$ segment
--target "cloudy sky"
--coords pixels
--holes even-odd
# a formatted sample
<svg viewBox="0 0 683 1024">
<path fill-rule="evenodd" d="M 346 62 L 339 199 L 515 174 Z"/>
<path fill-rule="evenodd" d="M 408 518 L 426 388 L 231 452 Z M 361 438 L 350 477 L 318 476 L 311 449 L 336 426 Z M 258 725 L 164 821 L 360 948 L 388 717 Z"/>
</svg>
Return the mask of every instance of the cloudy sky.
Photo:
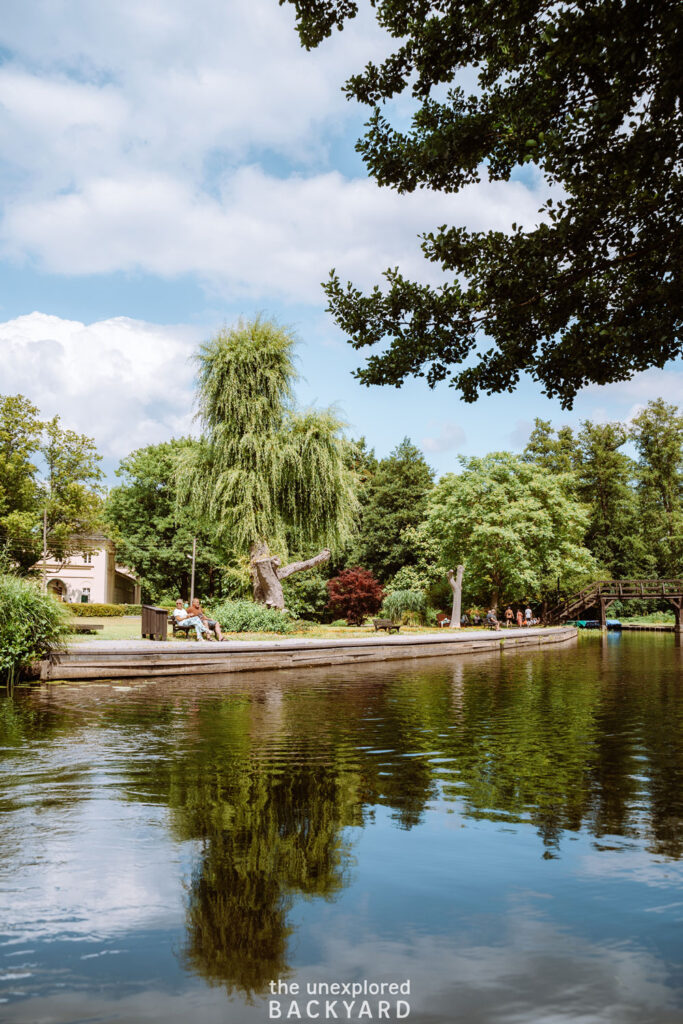
<svg viewBox="0 0 683 1024">
<path fill-rule="evenodd" d="M 372 286 L 386 266 L 396 266 L 426 281 L 434 272 L 421 259 L 417 235 L 447 221 L 475 228 L 533 225 L 544 194 L 542 182 L 528 173 L 509 183 L 482 183 L 452 197 L 425 192 L 405 198 L 374 186 L 353 148 L 362 128 L 365 110 L 347 102 L 339 89 L 345 78 L 388 45 L 371 19 L 359 19 L 312 54 L 300 49 L 291 11 L 272 0 L 68 0 L 5 0 L 0 28 L 1 215 L 0 393 L 24 393 L 48 416 L 59 412 L 65 424 L 95 437 L 110 470 L 130 449 L 189 431 L 192 424 L 192 351 L 220 325 L 261 312 L 293 327 L 300 338 L 298 395 L 302 404 L 337 405 L 354 437 L 363 434 L 382 456 L 409 434 L 440 473 L 456 467 L 456 455 L 523 446 L 534 415 L 574 424 L 584 418 L 626 419 L 652 396 L 681 401 L 683 378 L 680 364 L 639 375 L 628 383 L 584 390 L 570 415 L 526 381 L 514 396 L 498 396 L 467 407 L 446 384 L 431 392 L 421 381 L 396 389 L 363 389 L 350 375 L 360 360 L 328 317 L 320 285 L 332 266 L 359 286 Z M 403 100 L 391 111 L 400 122 L 410 113 Z"/>
</svg>

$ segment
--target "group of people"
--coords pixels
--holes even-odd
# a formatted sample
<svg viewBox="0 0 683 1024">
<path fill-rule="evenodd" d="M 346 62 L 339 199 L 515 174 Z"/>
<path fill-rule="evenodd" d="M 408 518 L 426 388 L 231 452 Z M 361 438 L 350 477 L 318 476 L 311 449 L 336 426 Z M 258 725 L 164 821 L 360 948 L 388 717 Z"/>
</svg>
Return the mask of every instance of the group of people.
<svg viewBox="0 0 683 1024">
<path fill-rule="evenodd" d="M 210 618 L 203 609 L 199 598 L 194 598 L 187 610 L 181 598 L 176 601 L 176 606 L 172 614 L 178 628 L 185 630 L 195 629 L 197 640 L 211 640 L 215 639 L 219 641 L 223 639 L 220 625 L 218 621 Z"/>
<path fill-rule="evenodd" d="M 528 626 L 532 626 L 538 624 L 539 619 L 534 617 L 531 608 L 527 605 L 523 612 L 520 606 L 515 613 L 509 604 L 504 614 L 507 629 L 516 622 L 517 627 Z"/>
</svg>

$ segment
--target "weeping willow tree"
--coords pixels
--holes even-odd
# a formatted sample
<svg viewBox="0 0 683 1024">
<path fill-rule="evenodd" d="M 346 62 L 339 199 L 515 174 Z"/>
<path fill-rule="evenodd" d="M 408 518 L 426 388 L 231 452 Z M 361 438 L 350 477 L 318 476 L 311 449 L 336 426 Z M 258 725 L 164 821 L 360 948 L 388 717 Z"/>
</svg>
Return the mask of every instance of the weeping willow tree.
<svg viewBox="0 0 683 1024">
<path fill-rule="evenodd" d="M 331 410 L 295 410 L 293 388 L 296 374 L 293 362 L 295 339 L 291 332 L 273 322 L 259 318 L 222 331 L 200 348 L 198 355 L 197 407 L 203 435 L 198 446 L 182 455 L 179 469 L 180 501 L 191 503 L 204 517 L 208 514 L 217 525 L 219 540 L 248 555 L 255 600 L 275 608 L 284 609 L 282 579 L 329 559 L 331 545 L 343 543 L 351 531 L 356 505 L 350 446 L 341 435 L 343 425 Z M 307 559 L 283 565 L 276 552 L 302 551 L 325 544 L 324 549 Z"/>
</svg>

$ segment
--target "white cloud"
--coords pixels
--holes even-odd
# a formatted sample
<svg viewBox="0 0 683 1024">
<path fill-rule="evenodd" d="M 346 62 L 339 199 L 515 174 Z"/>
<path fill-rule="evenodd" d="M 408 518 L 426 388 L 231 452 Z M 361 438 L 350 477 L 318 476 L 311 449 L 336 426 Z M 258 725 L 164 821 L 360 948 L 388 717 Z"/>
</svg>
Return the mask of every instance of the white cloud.
<svg viewBox="0 0 683 1024">
<path fill-rule="evenodd" d="M 340 89 L 345 79 L 390 46 L 369 10 L 314 52 L 305 53 L 294 30 L 294 11 L 271 0 L 200 0 L 191 6 L 182 0 L 149 0 L 100 5 L 74 0 L 65 19 L 59 6 L 43 0 L 7 1 L 0 27 L 0 44 L 11 54 L 0 70 L 0 137 L 4 160 L 0 174 L 5 198 L 0 251 L 15 261 L 34 261 L 41 269 L 60 274 L 104 274 L 119 270 L 140 270 L 170 278 L 190 272 L 221 294 L 273 297 L 321 304 L 320 282 L 332 265 L 361 285 L 373 284 L 382 268 L 399 264 L 408 275 L 438 280 L 438 271 L 422 259 L 416 235 L 441 223 L 458 222 L 473 228 L 508 228 L 511 222 L 535 224 L 544 186 L 483 182 L 454 197 L 423 191 L 406 197 L 329 171 L 328 147 L 341 134 L 350 151 L 368 111 L 346 101 Z M 410 102 L 403 97 L 397 105 L 403 120 Z"/>
<path fill-rule="evenodd" d="M 16 258 L 34 256 L 42 267 L 52 272 L 81 274 L 140 269 L 166 277 L 195 272 L 221 290 L 248 296 L 275 296 L 292 301 L 321 302 L 320 282 L 332 266 L 364 286 L 374 283 L 380 270 L 398 263 L 407 274 L 439 280 L 439 273 L 423 260 L 417 241 L 418 232 L 453 219 L 472 228 L 505 227 L 515 215 L 520 222 L 536 222 L 537 198 L 520 184 L 482 183 L 454 196 L 422 191 L 405 197 L 379 188 L 370 180 L 348 180 L 336 172 L 284 179 L 268 175 L 257 166 L 246 166 L 224 179 L 219 198 L 200 193 L 181 181 L 162 174 L 92 179 L 83 189 L 38 200 L 18 200 L 8 206 L 2 233 L 5 251 Z"/>
<path fill-rule="evenodd" d="M 448 421 L 441 424 L 441 428 L 437 436 L 433 437 L 427 437 L 422 439 L 422 446 L 424 451 L 432 453 L 437 453 L 451 451 L 459 448 L 466 442 L 466 434 L 462 427 L 458 424 L 452 421 Z"/>
<path fill-rule="evenodd" d="M 135 448 L 187 434 L 192 426 L 192 367 L 188 358 L 201 340 L 196 329 L 155 325 L 122 317 L 86 325 L 37 312 L 0 324 L 0 356 L 3 365 L 2 393 L 22 393 L 38 406 L 44 418 L 59 414 L 66 426 L 93 437 L 103 455 L 119 459 Z"/>
</svg>

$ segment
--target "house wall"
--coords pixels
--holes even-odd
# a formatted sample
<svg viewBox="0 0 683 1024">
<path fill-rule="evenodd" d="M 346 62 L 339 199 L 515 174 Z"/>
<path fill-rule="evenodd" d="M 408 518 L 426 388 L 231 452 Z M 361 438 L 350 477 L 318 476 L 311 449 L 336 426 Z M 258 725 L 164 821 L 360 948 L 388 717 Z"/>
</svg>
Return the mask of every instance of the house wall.
<svg viewBox="0 0 683 1024">
<path fill-rule="evenodd" d="M 123 567 L 117 569 L 114 545 L 109 539 L 98 537 L 89 542 L 94 546 L 82 552 L 76 552 L 63 561 L 48 558 L 46 578 L 48 590 L 56 594 L 69 603 L 80 603 L 87 597 L 87 603 L 126 603 L 135 604 L 140 602 L 140 587 Z M 42 562 L 33 567 L 42 572 Z"/>
</svg>

